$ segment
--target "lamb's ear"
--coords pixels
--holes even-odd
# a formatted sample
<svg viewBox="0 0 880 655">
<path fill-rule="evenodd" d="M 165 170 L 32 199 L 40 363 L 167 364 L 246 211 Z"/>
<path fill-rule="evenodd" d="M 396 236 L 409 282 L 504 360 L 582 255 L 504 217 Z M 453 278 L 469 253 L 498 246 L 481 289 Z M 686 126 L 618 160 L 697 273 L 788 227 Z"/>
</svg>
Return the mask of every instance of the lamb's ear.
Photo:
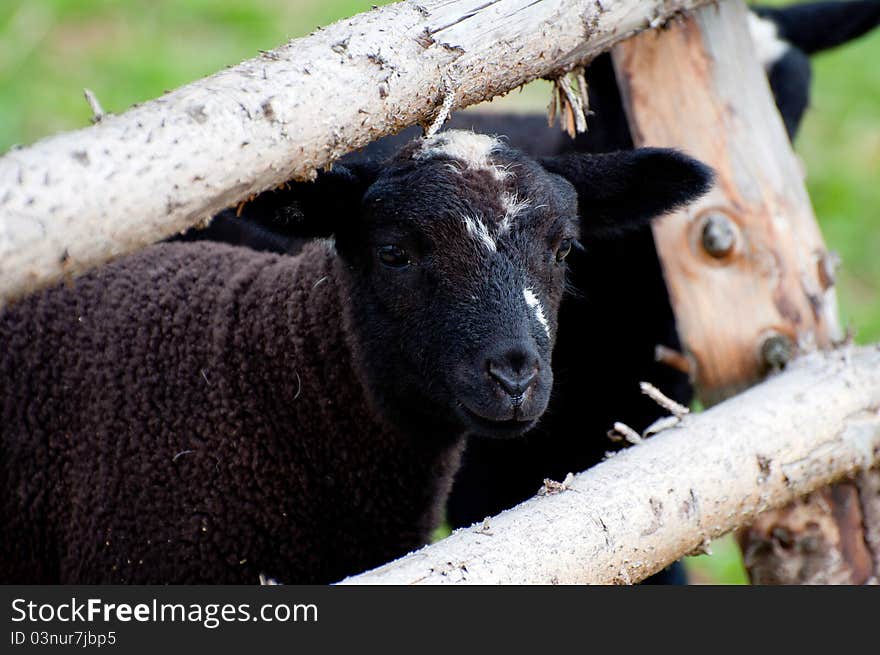
<svg viewBox="0 0 880 655">
<path fill-rule="evenodd" d="M 634 150 L 595 155 L 579 153 L 542 159 L 541 162 L 546 169 L 569 180 L 577 191 L 581 230 L 585 238 L 600 238 L 611 237 L 646 225 L 651 219 L 674 210 L 703 195 L 710 187 L 713 177 L 712 170 L 700 162 L 675 150 L 652 148 L 643 148 Z"/>
<path fill-rule="evenodd" d="M 361 201 L 366 191 L 376 178 L 381 168 L 376 164 L 365 163 L 361 164 L 334 165 L 329 171 L 321 171 L 313 182 L 288 182 L 275 189 L 264 192 L 241 205 L 238 214 L 241 219 L 255 223 L 275 234 L 296 238 L 318 238 L 331 236 L 348 223 L 356 220 L 360 212 Z"/>
</svg>

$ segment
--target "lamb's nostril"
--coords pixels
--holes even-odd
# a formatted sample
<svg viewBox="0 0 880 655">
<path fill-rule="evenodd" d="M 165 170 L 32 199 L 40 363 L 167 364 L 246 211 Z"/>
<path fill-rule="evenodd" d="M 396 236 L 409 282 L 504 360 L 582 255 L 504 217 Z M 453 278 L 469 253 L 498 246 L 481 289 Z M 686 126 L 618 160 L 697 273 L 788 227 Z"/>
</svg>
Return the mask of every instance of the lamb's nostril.
<svg viewBox="0 0 880 655">
<path fill-rule="evenodd" d="M 521 405 L 524 394 L 535 381 L 538 375 L 537 367 L 530 367 L 524 370 L 514 370 L 512 367 L 499 364 L 496 362 L 489 362 L 488 369 L 489 375 L 513 398 L 518 400 Z"/>
</svg>

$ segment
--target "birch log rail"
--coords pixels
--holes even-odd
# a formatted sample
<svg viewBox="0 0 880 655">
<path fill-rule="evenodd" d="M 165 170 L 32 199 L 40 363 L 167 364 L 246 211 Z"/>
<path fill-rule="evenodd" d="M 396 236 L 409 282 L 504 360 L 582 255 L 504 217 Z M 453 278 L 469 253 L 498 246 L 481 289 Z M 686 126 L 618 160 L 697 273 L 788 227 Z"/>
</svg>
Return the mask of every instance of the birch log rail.
<svg viewBox="0 0 880 655">
<path fill-rule="evenodd" d="M 52 137 L 0 157 L 0 303 L 188 228 L 245 197 L 293 178 L 306 179 L 341 155 L 409 125 L 429 122 L 442 106 L 458 108 L 500 95 L 539 77 L 558 77 L 639 30 L 659 24 L 677 11 L 707 3 L 701 0 L 407 0 L 357 15 L 113 117 L 107 114 L 96 126 Z"/>
<path fill-rule="evenodd" d="M 711 540 L 749 522 L 766 509 L 777 507 L 841 477 L 877 465 L 880 455 L 880 346 L 812 354 L 801 359 L 788 370 L 700 414 L 689 416 L 680 424 L 618 454 L 563 485 L 547 485 L 547 493 L 384 566 L 344 580 L 344 584 L 424 584 L 629 583 L 639 581 L 687 553 L 704 550 Z"/>
<path fill-rule="evenodd" d="M 760 380 L 770 370 L 784 366 L 798 350 L 827 347 L 840 338 L 832 262 L 815 219 L 798 161 L 793 153 L 748 33 L 745 4 L 740 0 L 732 0 L 699 9 L 668 24 L 667 29 L 644 32 L 615 47 L 613 56 L 635 144 L 681 148 L 711 165 L 718 173 L 716 188 L 697 202 L 654 226 L 654 234 L 681 339 L 698 393 L 705 404 L 712 404 Z M 762 517 L 746 534 L 745 561 L 753 583 L 861 583 L 880 575 L 880 553 L 869 543 L 880 502 L 870 483 L 877 474 L 868 474 L 862 482 L 846 481 L 780 512 Z"/>
</svg>

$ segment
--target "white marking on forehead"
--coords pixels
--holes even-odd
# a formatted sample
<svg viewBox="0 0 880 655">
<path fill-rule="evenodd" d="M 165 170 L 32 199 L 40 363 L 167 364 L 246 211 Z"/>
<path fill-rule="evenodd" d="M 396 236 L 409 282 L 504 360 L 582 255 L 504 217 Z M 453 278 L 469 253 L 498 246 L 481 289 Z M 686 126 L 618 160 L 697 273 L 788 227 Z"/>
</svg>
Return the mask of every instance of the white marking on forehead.
<svg viewBox="0 0 880 655">
<path fill-rule="evenodd" d="M 550 337 L 550 328 L 541 303 L 531 288 L 525 287 L 523 290 L 523 296 L 528 307 L 534 311 L 537 321 L 541 324 L 548 338 Z"/>
<path fill-rule="evenodd" d="M 764 68 L 768 69 L 783 57 L 790 45 L 779 36 L 777 25 L 770 20 L 761 17 L 750 11 L 748 17 L 749 30 L 756 49 L 757 57 Z"/>
<path fill-rule="evenodd" d="M 501 143 L 497 138 L 487 135 L 464 130 L 450 130 L 424 139 L 420 149 L 415 152 L 413 158 L 418 160 L 441 156 L 445 156 L 462 161 L 467 168 L 488 170 L 497 180 L 503 180 L 511 174 L 506 169 L 492 162 L 491 157 L 492 153 L 500 147 Z"/>
<path fill-rule="evenodd" d="M 530 203 L 528 199 L 520 199 L 516 193 L 503 192 L 501 195 L 501 205 L 505 212 L 504 216 L 499 224 L 498 235 L 503 235 L 510 227 L 514 219 L 523 211 L 529 207 Z"/>
<path fill-rule="evenodd" d="M 493 253 L 497 251 L 497 245 L 493 237 L 489 234 L 488 229 L 482 221 L 465 215 L 463 219 L 468 234 L 479 242 L 491 252 Z"/>
<path fill-rule="evenodd" d="M 449 157 L 452 161 L 445 163 L 452 172 L 461 173 L 464 169 L 488 171 L 496 181 L 502 182 L 512 175 L 509 166 L 493 161 L 492 156 L 503 145 L 498 138 L 465 130 L 450 130 L 423 139 L 420 146 L 413 155 L 413 159 L 424 160 L 439 157 Z M 497 238 L 503 235 L 510 227 L 515 217 L 528 206 L 528 201 L 519 199 L 516 193 L 512 193 L 498 188 L 499 199 L 504 214 L 495 221 L 484 220 L 474 215 L 462 217 L 467 232 L 491 253 L 497 252 Z"/>
</svg>

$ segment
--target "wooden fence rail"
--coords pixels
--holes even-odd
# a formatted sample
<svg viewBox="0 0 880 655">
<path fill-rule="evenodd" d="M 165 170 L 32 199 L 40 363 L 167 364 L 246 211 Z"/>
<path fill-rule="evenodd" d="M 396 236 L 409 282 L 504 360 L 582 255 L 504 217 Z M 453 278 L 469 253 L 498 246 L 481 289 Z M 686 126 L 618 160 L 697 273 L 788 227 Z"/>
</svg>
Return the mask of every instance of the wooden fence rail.
<svg viewBox="0 0 880 655">
<path fill-rule="evenodd" d="M 658 24 L 678 10 L 704 4 L 709 0 L 542 0 L 407 0 L 360 14 L 285 45 L 82 130 L 54 136 L 0 157 L 0 303 L 188 228 L 245 197 L 293 178 L 307 178 L 345 153 L 414 123 L 430 121 L 447 98 L 447 108 L 463 107 L 501 94 L 539 77 L 558 76 L 640 30 Z"/>
<path fill-rule="evenodd" d="M 807 356 L 791 369 L 704 412 L 687 418 L 680 426 L 661 433 L 618 454 L 563 485 L 547 485 L 547 493 L 384 566 L 342 581 L 347 584 L 414 584 L 629 583 L 639 581 L 686 554 L 707 548 L 712 540 L 755 519 L 761 512 L 777 507 L 844 476 L 855 475 L 880 462 L 880 345 Z"/>
</svg>

